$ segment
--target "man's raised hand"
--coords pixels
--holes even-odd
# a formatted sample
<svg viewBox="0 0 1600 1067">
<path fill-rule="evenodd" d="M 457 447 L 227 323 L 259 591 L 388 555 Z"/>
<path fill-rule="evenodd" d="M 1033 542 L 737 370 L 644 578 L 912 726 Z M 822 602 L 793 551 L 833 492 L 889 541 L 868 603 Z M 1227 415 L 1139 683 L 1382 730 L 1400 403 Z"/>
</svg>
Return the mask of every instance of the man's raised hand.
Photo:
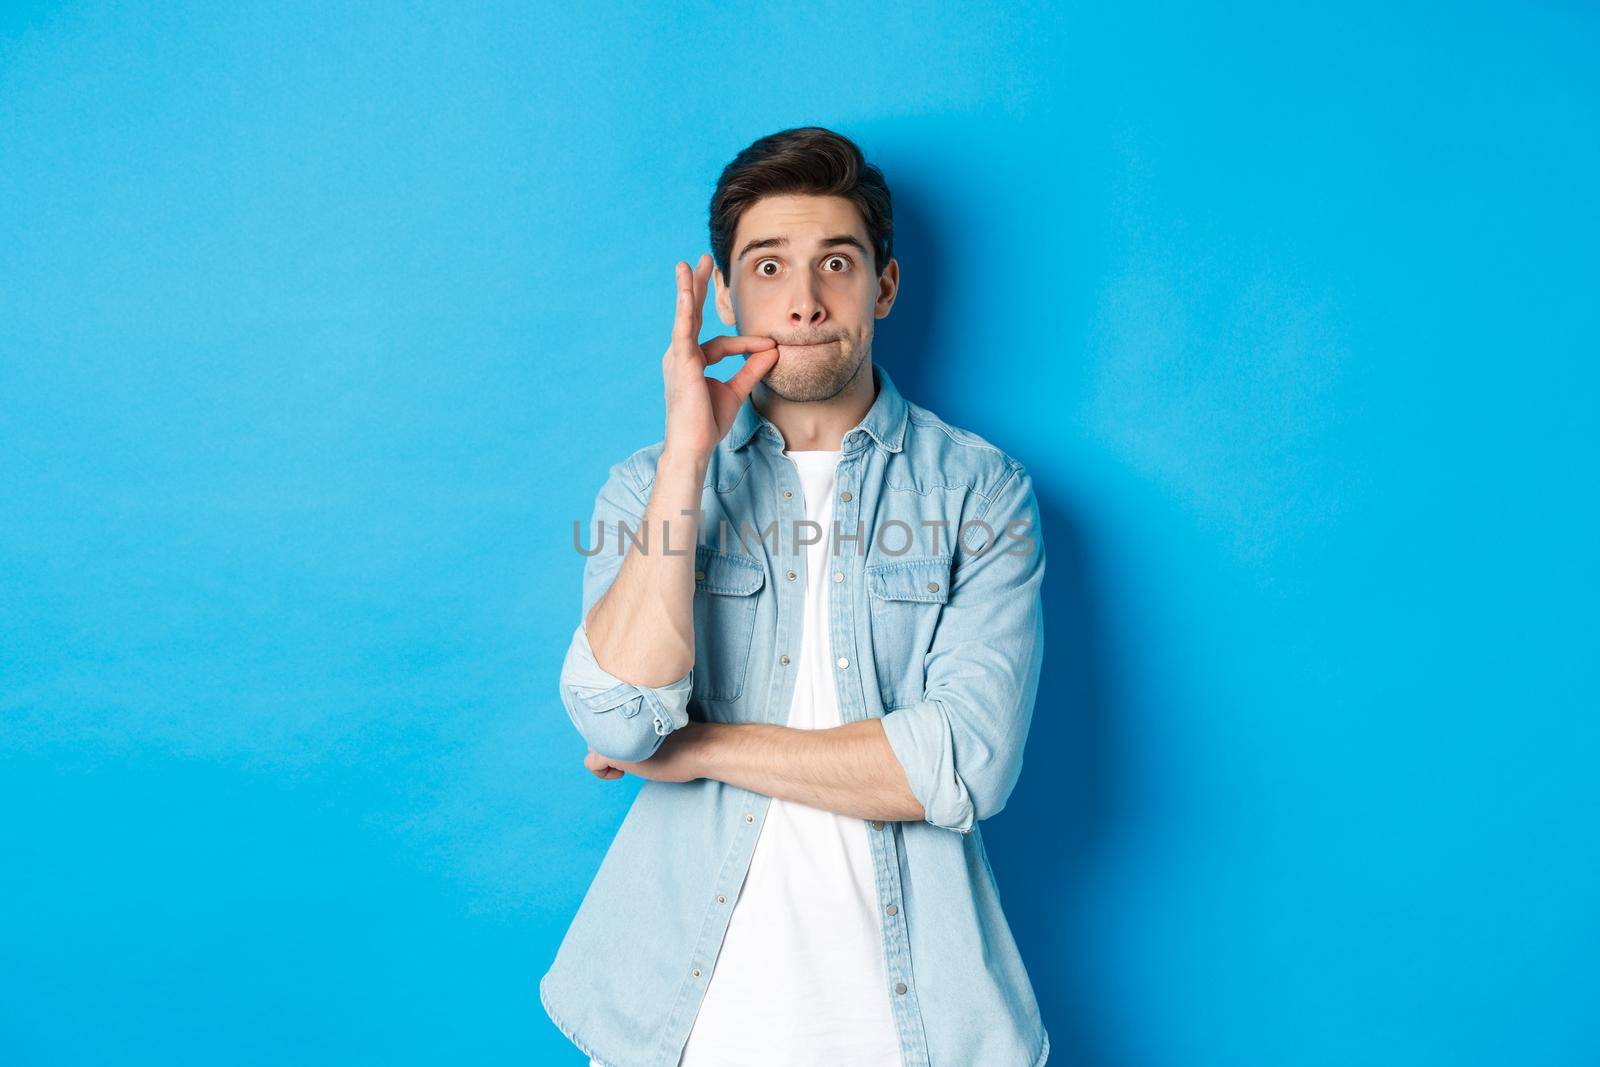
<svg viewBox="0 0 1600 1067">
<path fill-rule="evenodd" d="M 768 337 L 729 335 L 715 337 L 703 344 L 698 341 L 704 301 L 713 266 L 712 256 L 705 254 L 692 272 L 683 260 L 675 265 L 677 289 L 676 315 L 671 342 L 663 360 L 667 421 L 664 450 L 706 458 L 731 427 L 737 412 L 758 381 L 777 363 L 777 343 Z M 705 368 L 731 354 L 749 353 L 745 364 L 726 383 L 705 375 Z"/>
</svg>

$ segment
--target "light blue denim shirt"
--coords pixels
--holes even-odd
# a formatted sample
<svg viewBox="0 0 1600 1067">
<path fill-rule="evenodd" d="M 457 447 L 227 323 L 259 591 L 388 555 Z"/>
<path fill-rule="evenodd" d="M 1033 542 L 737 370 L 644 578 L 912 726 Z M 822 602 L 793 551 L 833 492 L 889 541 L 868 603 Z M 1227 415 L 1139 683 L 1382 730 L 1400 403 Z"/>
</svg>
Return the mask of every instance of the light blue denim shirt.
<svg viewBox="0 0 1600 1067">
<path fill-rule="evenodd" d="M 836 487 L 829 622 L 841 720 L 878 717 L 926 818 L 920 821 L 861 821 L 874 861 L 891 1007 L 905 1067 L 1039 1067 L 1049 1054 L 1034 992 L 1003 912 L 977 822 L 1002 810 L 1020 774 L 1044 649 L 1040 591 L 1045 562 L 1037 502 L 1025 467 L 1006 453 L 903 398 L 882 368 L 874 365 L 875 400 L 864 419 L 843 437 Z M 771 798 L 715 779 L 681 783 L 644 780 L 539 987 L 544 1009 L 573 1044 L 608 1067 L 677 1067 L 709 980 Z M 558 683 L 567 714 L 591 748 L 620 760 L 642 760 L 687 721 L 785 724 L 793 694 L 805 592 L 805 540 L 821 543 L 805 516 L 801 482 L 779 430 L 747 400 L 707 464 L 696 555 L 695 664 L 683 678 L 659 688 L 629 684 L 599 668 L 580 620 Z M 658 441 L 612 466 L 580 545 L 585 552 L 581 621 L 611 584 L 641 523 L 662 446 Z"/>
</svg>

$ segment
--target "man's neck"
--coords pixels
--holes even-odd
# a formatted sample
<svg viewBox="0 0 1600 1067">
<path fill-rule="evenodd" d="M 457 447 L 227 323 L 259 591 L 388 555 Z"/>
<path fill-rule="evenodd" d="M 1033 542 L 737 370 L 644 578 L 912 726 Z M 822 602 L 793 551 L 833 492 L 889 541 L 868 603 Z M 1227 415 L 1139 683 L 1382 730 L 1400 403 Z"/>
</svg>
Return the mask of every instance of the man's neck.
<svg viewBox="0 0 1600 1067">
<path fill-rule="evenodd" d="M 757 410 L 777 427 L 783 436 L 786 449 L 792 451 L 841 450 L 843 436 L 863 420 L 877 398 L 870 355 L 849 383 L 836 396 L 820 401 L 790 401 L 776 395 L 762 383 L 758 383 L 752 393 L 751 400 Z"/>
</svg>

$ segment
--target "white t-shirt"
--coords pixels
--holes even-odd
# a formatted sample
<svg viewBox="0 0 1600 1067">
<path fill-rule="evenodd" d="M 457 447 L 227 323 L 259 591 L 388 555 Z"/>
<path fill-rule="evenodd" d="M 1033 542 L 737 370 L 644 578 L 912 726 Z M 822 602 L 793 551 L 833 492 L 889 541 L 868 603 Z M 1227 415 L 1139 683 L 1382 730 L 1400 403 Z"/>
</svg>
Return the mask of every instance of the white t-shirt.
<svg viewBox="0 0 1600 1067">
<path fill-rule="evenodd" d="M 774 797 L 770 805 L 695 1022 L 680 1061 L 680 1067 L 823 1067 L 901 1067 L 899 1043 L 892 1016 L 880 916 L 866 821 Z M 840 451 L 786 451 L 797 466 L 803 487 L 807 519 L 818 524 L 823 538 L 806 549 L 804 617 L 800 647 L 790 654 L 797 674 L 786 726 L 818 730 L 841 725 L 828 622 L 828 599 L 839 556 L 830 552 L 836 467 Z"/>
</svg>

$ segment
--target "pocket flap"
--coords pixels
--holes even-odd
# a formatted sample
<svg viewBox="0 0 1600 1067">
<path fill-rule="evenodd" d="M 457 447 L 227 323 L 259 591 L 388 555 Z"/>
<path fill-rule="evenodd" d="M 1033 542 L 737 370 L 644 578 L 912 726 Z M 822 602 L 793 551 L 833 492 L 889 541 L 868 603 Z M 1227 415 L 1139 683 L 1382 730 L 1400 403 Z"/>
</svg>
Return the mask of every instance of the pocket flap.
<svg viewBox="0 0 1600 1067">
<path fill-rule="evenodd" d="M 572 689 L 578 697 L 593 713 L 604 713 L 620 708 L 623 716 L 631 718 L 641 710 L 643 703 L 643 696 L 634 686 L 623 683 L 610 688 L 591 693 Z"/>
<path fill-rule="evenodd" d="M 865 572 L 870 592 L 879 599 L 946 603 L 948 599 L 952 556 L 947 554 L 933 557 L 901 559 L 865 566 Z"/>
<path fill-rule="evenodd" d="M 761 588 L 765 580 L 765 571 L 762 565 L 753 558 L 733 553 L 721 552 L 700 544 L 696 550 L 696 589 L 715 594 L 744 596 L 753 594 Z"/>
</svg>

